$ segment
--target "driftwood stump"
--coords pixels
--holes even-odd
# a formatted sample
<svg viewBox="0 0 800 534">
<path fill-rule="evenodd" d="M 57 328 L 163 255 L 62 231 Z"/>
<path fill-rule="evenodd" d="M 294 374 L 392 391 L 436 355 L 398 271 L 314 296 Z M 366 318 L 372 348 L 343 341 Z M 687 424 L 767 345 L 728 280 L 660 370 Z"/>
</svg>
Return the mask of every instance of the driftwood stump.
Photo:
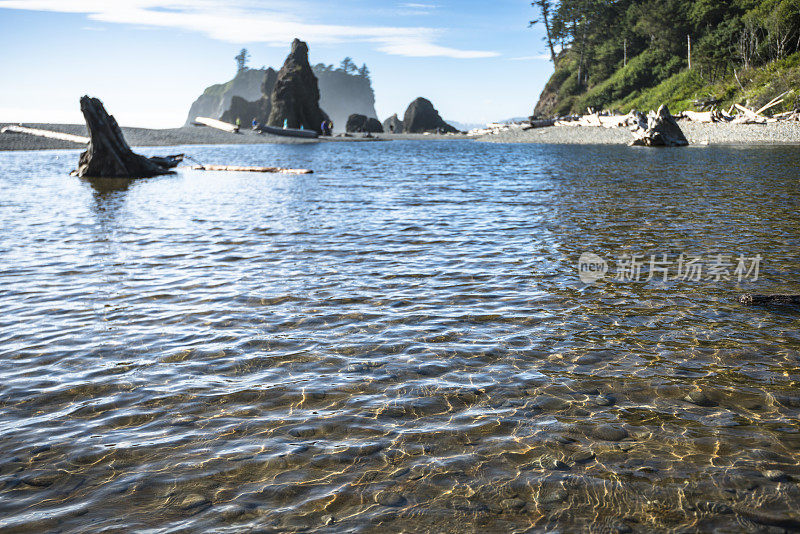
<svg viewBox="0 0 800 534">
<path fill-rule="evenodd" d="M 635 138 L 630 144 L 633 146 L 664 146 L 668 147 L 687 146 L 689 143 L 675 119 L 671 114 L 666 105 L 662 105 L 657 112 L 651 111 L 647 118 L 647 124 L 645 129 L 640 123 L 630 129 Z"/>
<path fill-rule="evenodd" d="M 149 177 L 174 173 L 170 169 L 174 167 L 182 160 L 182 156 L 173 156 L 148 158 L 134 153 L 124 138 L 116 120 L 107 113 L 100 99 L 83 96 L 80 101 L 81 110 L 84 116 L 90 136 L 89 149 L 81 154 L 78 169 L 72 173 L 80 177 L 105 178 L 130 178 Z"/>
</svg>

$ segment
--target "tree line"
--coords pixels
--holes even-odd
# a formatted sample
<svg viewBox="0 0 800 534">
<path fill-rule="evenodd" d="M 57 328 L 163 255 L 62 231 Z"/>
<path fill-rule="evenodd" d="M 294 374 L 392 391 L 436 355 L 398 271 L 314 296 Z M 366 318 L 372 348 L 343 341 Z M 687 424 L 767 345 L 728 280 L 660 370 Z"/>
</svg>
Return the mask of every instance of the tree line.
<svg viewBox="0 0 800 534">
<path fill-rule="evenodd" d="M 787 56 L 800 50 L 800 0 L 536 0 L 532 4 L 539 16 L 530 25 L 541 25 L 546 33 L 544 39 L 553 62 L 557 63 L 568 54 L 578 74 L 573 82 L 584 89 L 606 79 L 619 69 L 627 66 L 631 59 L 646 53 L 649 61 L 659 65 L 660 71 L 655 73 L 662 79 L 690 65 L 711 82 L 735 73 L 739 70 L 758 66 Z"/>
<path fill-rule="evenodd" d="M 334 65 L 326 65 L 321 63 L 317 64 L 314 68 L 319 70 L 331 72 L 342 72 L 349 75 L 360 76 L 366 78 L 370 78 L 370 71 L 366 64 L 362 64 L 359 68 L 351 57 L 345 57 L 340 63 L 339 68 L 335 68 Z M 242 48 L 238 55 L 234 57 L 237 68 L 237 74 L 248 69 L 248 64 L 250 57 L 249 51 L 245 48 Z"/>
</svg>

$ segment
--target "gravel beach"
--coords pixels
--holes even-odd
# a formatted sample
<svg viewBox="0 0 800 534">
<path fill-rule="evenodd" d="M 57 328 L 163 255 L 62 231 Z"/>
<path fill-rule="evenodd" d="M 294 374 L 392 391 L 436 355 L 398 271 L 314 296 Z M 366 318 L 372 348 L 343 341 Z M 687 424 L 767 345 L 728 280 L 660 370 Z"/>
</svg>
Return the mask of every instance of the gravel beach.
<svg viewBox="0 0 800 534">
<path fill-rule="evenodd" d="M 678 123 L 691 144 L 706 145 L 719 145 L 742 144 L 754 145 L 763 144 L 800 144 L 800 122 L 789 122 L 765 124 L 741 125 L 722 123 L 698 123 L 682 121 Z M 626 128 L 612 128 L 565 126 L 555 126 L 524 131 L 519 128 L 481 137 L 477 139 L 484 142 L 505 143 L 581 144 L 627 144 L 634 138 Z"/>
<path fill-rule="evenodd" d="M 315 139 L 302 139 L 260 134 L 247 130 L 235 134 L 204 127 L 185 127 L 170 129 L 152 129 L 123 127 L 122 132 L 132 147 L 234 144 L 304 144 L 324 142 L 362 142 L 396 140 L 458 140 L 473 139 L 480 142 L 507 143 L 578 144 L 628 144 L 632 139 L 630 132 L 623 128 L 556 126 L 524 131 L 519 128 L 476 138 L 463 135 L 390 134 L 375 134 L 368 138 L 361 134 L 352 134 L 347 137 L 335 137 Z M 680 126 L 691 143 L 696 145 L 745 144 L 749 145 L 768 144 L 800 144 L 800 122 L 775 123 L 763 125 L 738 125 L 719 123 L 711 124 L 680 122 Z M 0 151 L 64 149 L 77 149 L 84 148 L 80 144 L 16 133 L 7 132 L 0 135 Z M 85 125 L 53 124 L 23 124 L 23 126 L 84 136 L 88 135 Z M 0 123 L 1 128 L 9 123 Z"/>
<path fill-rule="evenodd" d="M 285 137 L 266 134 L 259 134 L 250 130 L 242 130 L 238 135 L 206 127 L 185 127 L 170 129 L 152 129 L 128 127 L 121 127 L 123 134 L 131 147 L 160 146 L 242 144 L 306 144 L 324 142 L 364 142 L 388 140 L 438 140 L 467 139 L 467 136 L 455 135 L 389 134 L 380 134 L 365 138 L 363 134 L 352 134 L 347 137 L 330 137 L 315 139 L 306 139 Z M 0 151 L 44 150 L 55 149 L 81 149 L 84 145 L 75 143 L 11 132 L 0 133 Z M 26 127 L 84 136 L 89 136 L 85 125 L 71 124 L 13 123 Z M 1 128 L 12 123 L 0 123 Z"/>
</svg>

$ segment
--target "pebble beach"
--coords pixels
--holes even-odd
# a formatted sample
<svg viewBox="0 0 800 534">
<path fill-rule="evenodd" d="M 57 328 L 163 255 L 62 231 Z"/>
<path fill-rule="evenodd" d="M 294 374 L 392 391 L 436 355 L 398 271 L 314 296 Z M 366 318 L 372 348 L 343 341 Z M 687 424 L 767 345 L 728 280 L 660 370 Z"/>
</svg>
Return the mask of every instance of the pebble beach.
<svg viewBox="0 0 800 534">
<path fill-rule="evenodd" d="M 154 129 L 123 127 L 122 131 L 130 145 L 134 147 L 159 146 L 273 144 L 303 144 L 325 142 L 351 142 L 401 140 L 456 140 L 473 139 L 480 142 L 505 143 L 612 145 L 626 145 L 633 139 L 627 128 L 613 128 L 562 126 L 555 126 L 530 130 L 515 128 L 475 138 L 464 135 L 404 134 L 375 134 L 368 138 L 361 134 L 315 139 L 302 139 L 260 134 L 246 129 L 237 134 L 201 127 L 184 127 L 169 129 Z M 719 123 L 708 124 L 681 121 L 680 125 L 691 145 L 749 145 L 800 144 L 800 122 L 743 125 Z M 83 148 L 80 144 L 16 133 L 8 132 L 0 134 L 0 151 L 67 149 Z M 28 127 L 84 136 L 88 136 L 85 125 L 67 124 L 22 124 Z"/>
</svg>

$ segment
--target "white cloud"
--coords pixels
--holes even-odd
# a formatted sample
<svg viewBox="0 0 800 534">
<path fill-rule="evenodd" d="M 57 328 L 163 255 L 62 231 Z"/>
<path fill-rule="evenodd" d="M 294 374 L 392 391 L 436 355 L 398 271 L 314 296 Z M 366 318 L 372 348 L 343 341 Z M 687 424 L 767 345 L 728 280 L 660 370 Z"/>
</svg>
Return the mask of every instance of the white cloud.
<svg viewBox="0 0 800 534">
<path fill-rule="evenodd" d="M 507 58 L 512 61 L 530 61 L 534 60 L 541 61 L 550 61 L 552 57 L 548 54 L 539 54 L 541 55 L 527 56 Z"/>
<path fill-rule="evenodd" d="M 0 0 L 0 8 L 85 14 L 92 20 L 100 22 L 129 24 L 150 27 L 172 28 L 202 33 L 213 39 L 233 43 L 265 43 L 276 46 L 286 46 L 293 38 L 298 37 L 315 44 L 335 44 L 344 42 L 361 41 L 374 43 L 379 50 L 388 54 L 415 57 L 485 58 L 498 56 L 497 52 L 457 49 L 436 44 L 440 32 L 431 28 L 324 24 L 299 20 L 293 13 L 298 11 L 298 2 L 285 1 L 223 0 Z M 429 4 L 406 4 L 417 7 L 436 8 Z"/>
</svg>

